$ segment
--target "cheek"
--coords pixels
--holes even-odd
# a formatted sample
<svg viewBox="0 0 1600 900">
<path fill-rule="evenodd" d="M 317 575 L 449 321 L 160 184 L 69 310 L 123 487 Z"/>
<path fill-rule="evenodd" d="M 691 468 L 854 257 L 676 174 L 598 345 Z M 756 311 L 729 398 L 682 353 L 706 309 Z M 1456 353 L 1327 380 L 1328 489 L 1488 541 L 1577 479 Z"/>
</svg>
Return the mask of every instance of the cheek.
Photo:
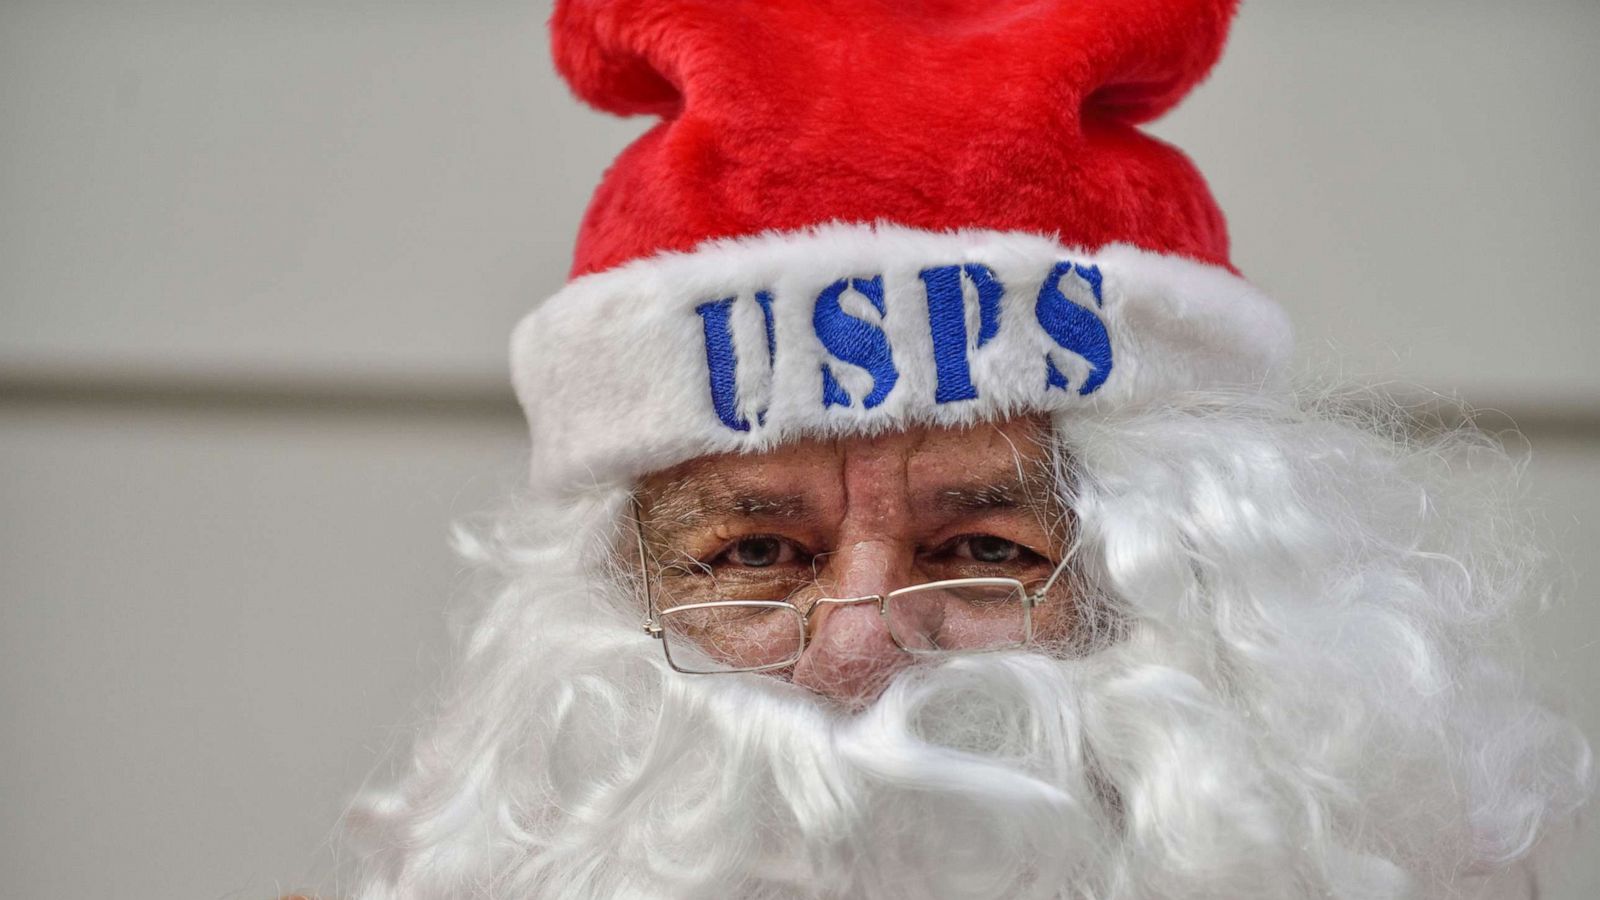
<svg viewBox="0 0 1600 900">
<path fill-rule="evenodd" d="M 662 617 L 670 652 L 678 663 L 693 668 L 698 663 L 685 650 L 696 647 L 717 664 L 717 668 L 754 668 L 777 665 L 793 660 L 799 653 L 802 638 L 799 617 L 791 612 L 781 611 L 741 618 L 736 621 L 718 621 L 714 610 L 696 610 L 681 615 L 667 614 Z"/>
<path fill-rule="evenodd" d="M 699 642 L 703 650 L 714 659 L 733 668 L 751 668 L 773 664 L 796 654 L 798 645 L 797 628 L 785 624 L 781 627 L 761 628 L 735 634 L 702 636 Z"/>
<path fill-rule="evenodd" d="M 1024 637 L 1024 624 L 1020 611 L 1006 616 L 974 617 L 963 617 L 945 621 L 940 641 L 941 645 L 950 649 L 997 647 L 1021 643 Z"/>
</svg>

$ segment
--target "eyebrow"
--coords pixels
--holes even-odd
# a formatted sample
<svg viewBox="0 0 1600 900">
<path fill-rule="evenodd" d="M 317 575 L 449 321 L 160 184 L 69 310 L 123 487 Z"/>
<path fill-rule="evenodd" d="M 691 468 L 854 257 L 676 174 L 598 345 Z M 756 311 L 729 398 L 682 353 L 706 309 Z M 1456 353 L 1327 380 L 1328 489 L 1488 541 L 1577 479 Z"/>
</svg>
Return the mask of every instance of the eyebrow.
<svg viewBox="0 0 1600 900">
<path fill-rule="evenodd" d="M 945 513 L 974 513 L 1037 506 L 1037 501 L 1021 482 L 1012 481 L 978 486 L 954 486 L 936 490 L 927 504 L 937 511 Z"/>
<path fill-rule="evenodd" d="M 690 475 L 665 485 L 650 502 L 646 519 L 651 543 L 665 546 L 681 536 L 719 520 L 734 519 L 803 522 L 816 521 L 817 511 L 805 494 L 768 491 L 758 485 L 723 476 Z M 1023 510 L 1048 519 L 1051 502 L 1036 482 L 1039 473 L 1023 474 L 1012 468 L 990 481 L 968 477 L 919 492 L 912 500 L 913 508 L 949 516 L 971 515 L 997 511 Z"/>
<path fill-rule="evenodd" d="M 709 522 L 729 518 L 807 521 L 815 518 L 815 510 L 803 494 L 779 493 L 730 485 L 721 479 L 711 480 L 692 476 L 667 486 L 650 502 L 647 522 L 657 541 L 667 543 L 677 536 L 704 526 Z"/>
<path fill-rule="evenodd" d="M 995 474 L 992 479 L 965 478 L 936 487 L 913 498 L 914 507 L 934 514 L 955 517 L 997 512 L 1020 511 L 1033 516 L 1043 526 L 1052 530 L 1059 514 L 1047 471 L 1039 466 L 1030 466 L 1025 470 L 1013 468 Z"/>
</svg>

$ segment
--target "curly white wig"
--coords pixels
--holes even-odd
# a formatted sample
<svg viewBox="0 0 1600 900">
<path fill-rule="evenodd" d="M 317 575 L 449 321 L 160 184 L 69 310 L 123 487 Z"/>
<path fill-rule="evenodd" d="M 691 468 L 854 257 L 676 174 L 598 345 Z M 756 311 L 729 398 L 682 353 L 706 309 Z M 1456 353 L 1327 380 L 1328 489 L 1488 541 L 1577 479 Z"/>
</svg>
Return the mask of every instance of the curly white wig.
<svg viewBox="0 0 1600 900">
<path fill-rule="evenodd" d="M 1273 392 L 1192 394 L 1111 412 L 1057 414 L 1060 500 L 1077 518 L 1072 553 L 1085 637 L 1062 653 L 1013 652 L 963 657 L 902 672 L 867 710 L 851 713 L 770 676 L 679 676 L 640 629 L 640 595 L 619 561 L 627 492 L 516 511 L 466 549 L 494 573 L 496 586 L 470 614 L 453 683 L 394 786 L 363 796 L 349 817 L 354 869 L 343 891 L 362 900 L 462 897 L 753 898 L 1425 898 L 1527 895 L 1534 891 L 1522 866 L 1546 834 L 1566 823 L 1590 791 L 1590 748 L 1572 724 L 1531 698 L 1510 631 L 1514 612 L 1544 599 L 1542 554 L 1517 502 L 1518 465 L 1492 440 L 1469 428 L 1414 434 L 1398 416 Z"/>
</svg>

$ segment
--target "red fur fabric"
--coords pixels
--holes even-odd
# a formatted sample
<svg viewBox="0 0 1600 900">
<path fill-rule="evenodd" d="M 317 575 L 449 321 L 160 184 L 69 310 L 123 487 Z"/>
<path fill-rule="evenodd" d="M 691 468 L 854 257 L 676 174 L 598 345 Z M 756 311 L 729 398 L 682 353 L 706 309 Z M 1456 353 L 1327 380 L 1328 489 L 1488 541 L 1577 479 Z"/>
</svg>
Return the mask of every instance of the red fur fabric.
<svg viewBox="0 0 1600 900">
<path fill-rule="evenodd" d="M 829 221 L 894 223 L 929 230 L 969 227 L 1042 233 L 1090 250 L 1115 241 L 1228 266 L 1226 225 L 1200 174 L 1182 153 L 1136 128 L 1170 108 L 1204 76 L 1220 55 L 1236 0 L 560 0 L 550 24 L 557 67 L 583 100 L 609 113 L 658 115 L 663 121 L 628 148 L 604 177 L 581 226 L 572 273 L 574 278 L 664 250 L 686 250 L 706 239 L 794 229 Z"/>
</svg>

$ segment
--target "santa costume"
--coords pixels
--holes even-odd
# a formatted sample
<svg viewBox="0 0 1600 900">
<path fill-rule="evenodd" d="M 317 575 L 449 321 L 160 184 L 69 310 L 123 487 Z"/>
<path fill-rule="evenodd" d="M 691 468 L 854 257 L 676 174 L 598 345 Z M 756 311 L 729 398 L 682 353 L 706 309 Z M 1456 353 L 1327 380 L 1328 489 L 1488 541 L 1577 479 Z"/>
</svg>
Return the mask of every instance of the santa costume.
<svg viewBox="0 0 1600 900">
<path fill-rule="evenodd" d="M 352 871 L 341 892 L 361 899 L 466 897 L 1413 898 L 1525 895 L 1524 861 L 1588 794 L 1590 749 L 1571 724 L 1531 699 L 1503 635 L 1510 613 L 1538 593 L 1538 553 L 1517 509 L 1512 467 L 1498 445 L 1469 431 L 1419 436 L 1291 380 L 1291 332 L 1283 311 L 1230 265 L 1225 220 L 1191 161 L 1138 127 L 1174 107 L 1220 57 L 1235 0 L 562 0 L 550 22 L 556 64 L 579 98 L 606 112 L 659 118 L 608 170 L 581 225 L 569 284 L 534 307 L 512 337 L 513 380 L 532 434 L 530 487 L 493 530 L 465 543 L 490 577 L 464 622 L 457 670 L 394 783 L 365 796 L 351 815 Z M 1044 414 L 1070 463 L 1055 489 L 1078 523 L 1072 565 L 1080 595 L 1115 623 L 1069 654 L 1005 651 L 908 669 L 866 710 L 842 710 L 766 675 L 695 678 L 670 671 L 640 625 L 639 589 L 618 560 L 638 479 L 695 457 L 932 425 L 960 426 Z"/>
</svg>

